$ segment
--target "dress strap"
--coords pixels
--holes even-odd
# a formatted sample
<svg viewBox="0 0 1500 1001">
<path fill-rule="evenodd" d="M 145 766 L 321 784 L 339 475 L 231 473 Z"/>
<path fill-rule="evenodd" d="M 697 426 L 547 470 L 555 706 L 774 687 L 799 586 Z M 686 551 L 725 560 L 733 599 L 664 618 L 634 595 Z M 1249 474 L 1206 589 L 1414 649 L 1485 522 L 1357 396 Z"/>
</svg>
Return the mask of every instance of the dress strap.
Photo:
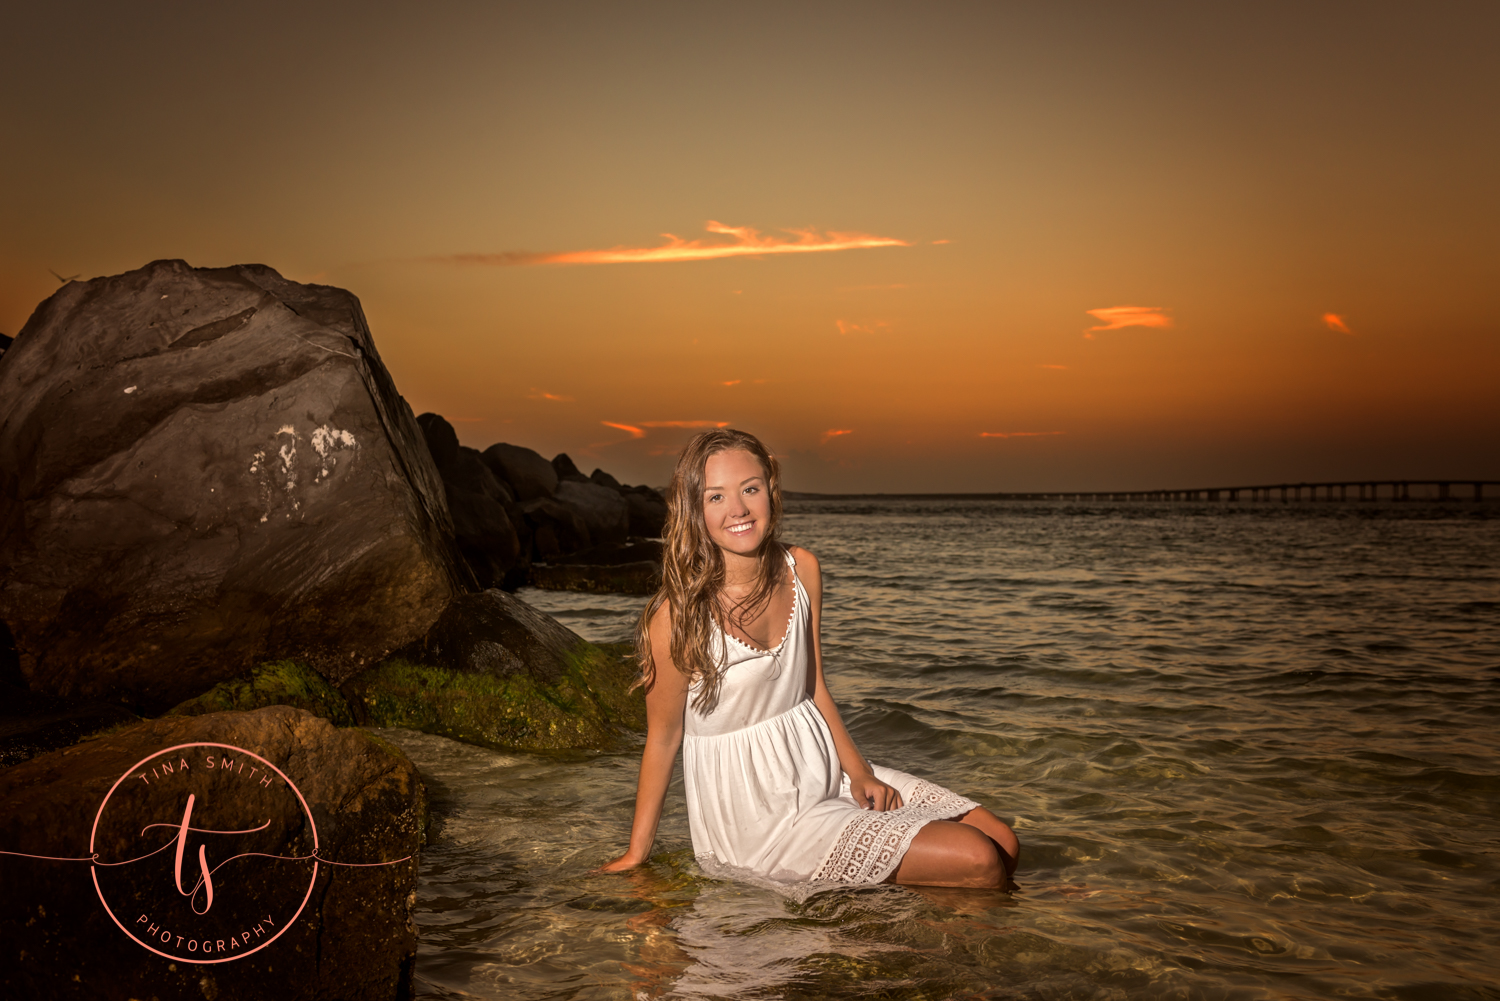
<svg viewBox="0 0 1500 1001">
<path fill-rule="evenodd" d="M 796 564 L 796 560 L 792 554 L 790 545 L 783 544 L 783 550 L 788 566 L 791 567 L 795 572 Z"/>
</svg>

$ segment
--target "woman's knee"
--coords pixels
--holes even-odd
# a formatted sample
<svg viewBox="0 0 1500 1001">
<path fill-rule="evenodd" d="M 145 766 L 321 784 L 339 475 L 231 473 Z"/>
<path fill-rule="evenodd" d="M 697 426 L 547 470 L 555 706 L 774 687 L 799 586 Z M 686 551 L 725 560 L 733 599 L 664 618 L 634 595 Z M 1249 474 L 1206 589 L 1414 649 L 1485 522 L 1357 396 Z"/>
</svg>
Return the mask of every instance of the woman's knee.
<svg viewBox="0 0 1500 1001">
<path fill-rule="evenodd" d="M 1006 876 L 1006 866 L 1000 850 L 992 839 L 976 828 L 967 827 L 961 848 L 957 855 L 957 864 L 962 870 L 962 877 L 968 885 L 988 887 L 1002 886 Z"/>
</svg>

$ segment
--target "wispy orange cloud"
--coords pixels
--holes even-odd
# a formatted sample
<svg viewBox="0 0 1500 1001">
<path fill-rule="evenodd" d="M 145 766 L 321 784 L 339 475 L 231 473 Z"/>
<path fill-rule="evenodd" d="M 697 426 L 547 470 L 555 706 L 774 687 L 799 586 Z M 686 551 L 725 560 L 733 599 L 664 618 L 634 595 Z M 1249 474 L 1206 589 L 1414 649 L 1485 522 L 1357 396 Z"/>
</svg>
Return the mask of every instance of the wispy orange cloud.
<svg viewBox="0 0 1500 1001">
<path fill-rule="evenodd" d="M 721 421 L 692 420 L 688 421 L 653 421 L 641 422 L 641 426 L 647 428 L 684 428 L 691 429 L 714 428 L 721 428 L 729 426 L 729 422 Z"/>
<path fill-rule="evenodd" d="M 873 333 L 890 325 L 885 321 L 879 320 L 861 324 L 841 319 L 835 321 L 836 327 L 841 335 Z"/>
<path fill-rule="evenodd" d="M 646 431 L 639 427 L 618 423 L 606 421 L 600 421 L 601 425 L 625 431 L 631 435 L 634 440 L 646 437 Z"/>
<path fill-rule="evenodd" d="M 978 437 L 985 438 L 1007 438 L 1051 436 L 1065 434 L 1061 431 L 1046 431 L 1044 432 L 980 432 Z"/>
<path fill-rule="evenodd" d="M 822 433 L 821 438 L 821 443 L 824 444 L 835 438 L 853 433 L 853 429 L 831 429 Z"/>
<path fill-rule="evenodd" d="M 530 399 L 536 399 L 553 401 L 558 402 L 573 402 L 575 398 L 551 393 L 533 387 L 528 397 Z"/>
<path fill-rule="evenodd" d="M 1087 314 L 1100 321 L 1100 325 L 1088 328 L 1090 339 L 1091 332 L 1115 330 L 1134 326 L 1165 329 L 1172 327 L 1173 322 L 1168 310 L 1158 307 L 1119 306 L 1087 310 Z"/>
<path fill-rule="evenodd" d="M 1327 313 L 1322 316 L 1322 320 L 1327 327 L 1331 330 L 1348 335 L 1352 335 L 1352 331 L 1348 326 L 1343 316 L 1332 313 Z"/>
<path fill-rule="evenodd" d="M 740 384 L 743 381 L 739 379 L 734 379 L 721 382 L 721 385 L 728 387 L 733 386 Z"/>
<path fill-rule="evenodd" d="M 1066 370 L 1068 366 L 1057 364 L 1042 364 L 1038 367 L 1051 370 Z"/>
<path fill-rule="evenodd" d="M 584 264 L 660 263 L 711 260 L 720 258 L 829 252 L 886 247 L 904 247 L 912 244 L 896 238 L 832 231 L 821 232 L 812 228 L 787 230 L 788 236 L 764 235 L 754 228 L 730 226 L 711 220 L 704 227 L 712 237 L 686 240 L 669 233 L 661 234 L 668 243 L 655 247 L 617 247 L 607 250 L 589 250 L 555 253 L 533 253 L 519 252 L 458 254 L 427 258 L 438 263 L 512 266 L 549 264 L 565 265 Z"/>
</svg>

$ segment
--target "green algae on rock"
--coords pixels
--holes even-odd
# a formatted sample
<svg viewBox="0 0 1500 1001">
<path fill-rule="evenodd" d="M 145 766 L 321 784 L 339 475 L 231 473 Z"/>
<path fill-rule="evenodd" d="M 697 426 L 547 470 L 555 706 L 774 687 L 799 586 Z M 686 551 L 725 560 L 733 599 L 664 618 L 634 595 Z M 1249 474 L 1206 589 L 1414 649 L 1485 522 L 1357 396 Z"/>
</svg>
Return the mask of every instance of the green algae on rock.
<svg viewBox="0 0 1500 1001">
<path fill-rule="evenodd" d="M 274 705 L 286 705 L 305 710 L 338 726 L 353 726 L 355 718 L 344 696 L 313 669 L 299 662 L 284 660 L 259 664 L 248 674 L 223 681 L 207 691 L 172 708 L 166 716 L 194 716 L 227 711 L 248 711 Z"/>
<path fill-rule="evenodd" d="M 644 697 L 628 690 L 636 675 L 625 644 L 597 645 L 578 640 L 562 671 L 552 680 L 541 680 L 523 672 L 505 675 L 390 659 L 343 686 L 360 722 L 366 725 L 414 729 L 481 746 L 508 750 L 621 749 L 633 742 L 629 732 L 645 729 Z"/>
</svg>

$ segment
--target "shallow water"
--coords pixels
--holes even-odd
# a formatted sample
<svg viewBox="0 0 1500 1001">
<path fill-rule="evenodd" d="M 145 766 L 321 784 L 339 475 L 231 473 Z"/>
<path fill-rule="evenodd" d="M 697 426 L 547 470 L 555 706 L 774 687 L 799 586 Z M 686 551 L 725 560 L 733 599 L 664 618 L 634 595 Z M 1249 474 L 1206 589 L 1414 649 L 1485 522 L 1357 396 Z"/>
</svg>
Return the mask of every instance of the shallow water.
<svg viewBox="0 0 1500 1001">
<path fill-rule="evenodd" d="M 834 890 L 797 903 L 760 889 L 705 879 L 693 863 L 678 782 L 650 866 L 621 877 L 590 873 L 627 843 L 637 761 L 631 756 L 504 755 L 421 734 L 391 731 L 428 777 L 439 826 L 420 873 L 418 990 L 428 998 L 1500 998 L 1500 737 L 1500 508 L 1492 504 L 1028 504 L 1008 502 L 813 502 L 792 505 L 785 537 L 816 552 L 826 568 L 825 653 L 831 686 L 866 756 L 939 781 L 1013 821 L 1024 847 L 1013 894 L 875 888 Z M 528 591 L 522 595 L 590 639 L 626 639 L 642 599 Z"/>
</svg>

